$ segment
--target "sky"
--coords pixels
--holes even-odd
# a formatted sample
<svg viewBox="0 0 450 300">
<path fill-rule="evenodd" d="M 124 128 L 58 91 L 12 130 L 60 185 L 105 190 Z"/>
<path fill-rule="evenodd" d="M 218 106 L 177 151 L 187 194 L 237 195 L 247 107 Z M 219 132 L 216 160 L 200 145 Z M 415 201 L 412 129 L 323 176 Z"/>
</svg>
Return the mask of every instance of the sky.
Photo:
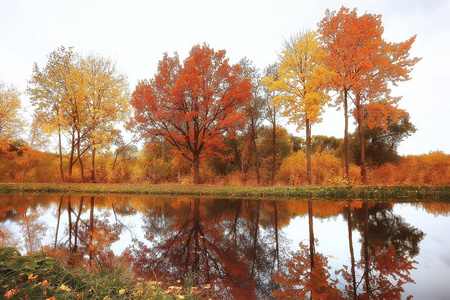
<svg viewBox="0 0 450 300">
<path fill-rule="evenodd" d="M 31 77 L 33 64 L 37 63 L 40 68 L 45 67 L 47 55 L 61 46 L 74 46 L 74 51 L 84 54 L 93 52 L 115 61 L 118 70 L 127 75 L 132 92 L 139 80 L 152 78 L 156 72 L 157 64 L 166 52 L 171 56 L 176 51 L 183 61 L 194 45 L 206 43 L 216 50 L 224 49 L 231 63 L 237 63 L 243 57 L 249 58 L 260 70 L 276 61 L 285 39 L 305 29 L 316 30 L 327 9 L 337 11 L 342 6 L 352 9 L 357 8 L 359 15 L 366 13 L 381 14 L 385 40 L 389 42 L 402 42 L 413 36 L 418 35 L 410 51 L 411 57 L 422 57 L 411 73 L 412 79 L 393 88 L 392 96 L 403 96 L 399 106 L 408 112 L 418 131 L 399 145 L 398 152 L 402 155 L 417 155 L 439 150 L 450 155 L 450 108 L 448 92 L 450 65 L 450 0 L 366 0 L 362 1 L 308 0 L 247 1 L 243 0 L 216 1 L 212 0 L 121 1 L 111 0 L 79 0 L 75 1 L 55 0 L 0 0 L 0 81 L 17 87 L 22 93 L 21 97 L 25 110 L 30 114 L 29 98 L 24 92 Z M 344 131 L 343 112 L 329 106 L 324 114 L 322 123 L 313 126 L 311 134 L 343 137 Z M 304 131 L 292 133 L 304 138 Z"/>
</svg>

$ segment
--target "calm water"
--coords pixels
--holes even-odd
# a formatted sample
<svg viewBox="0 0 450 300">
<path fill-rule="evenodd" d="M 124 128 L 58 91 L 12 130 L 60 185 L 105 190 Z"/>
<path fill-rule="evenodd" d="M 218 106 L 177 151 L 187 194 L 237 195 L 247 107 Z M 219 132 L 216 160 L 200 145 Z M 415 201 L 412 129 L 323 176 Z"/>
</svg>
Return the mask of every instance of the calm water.
<svg viewBox="0 0 450 300">
<path fill-rule="evenodd" d="M 429 203 L 382 203 L 311 201 L 270 201 L 181 198 L 45 196 L 0 195 L 0 246 L 15 246 L 22 254 L 44 250 L 62 256 L 70 265 L 87 268 L 106 267 L 119 261 L 131 265 L 141 277 L 171 283 L 188 278 L 200 284 L 212 284 L 215 298 L 266 299 L 277 293 L 296 293 L 296 298 L 312 290 L 314 295 L 340 295 L 350 299 L 355 292 L 358 296 L 369 295 L 374 299 L 412 296 L 416 299 L 447 299 L 450 292 L 450 238 L 450 204 L 441 202 Z"/>
</svg>

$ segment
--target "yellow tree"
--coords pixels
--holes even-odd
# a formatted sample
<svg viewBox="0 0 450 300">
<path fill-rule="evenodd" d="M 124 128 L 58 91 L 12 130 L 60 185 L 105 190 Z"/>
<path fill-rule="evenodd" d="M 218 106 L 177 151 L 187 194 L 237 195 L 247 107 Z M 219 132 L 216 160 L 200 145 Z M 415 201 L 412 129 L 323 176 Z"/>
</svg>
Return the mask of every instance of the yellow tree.
<svg viewBox="0 0 450 300">
<path fill-rule="evenodd" d="M 117 136 L 121 132 L 114 126 L 120 121 L 125 121 L 129 113 L 129 100 L 130 100 L 126 76 L 118 71 L 115 65 L 111 60 L 95 55 L 89 55 L 80 59 L 78 66 L 78 70 L 82 79 L 80 92 L 84 98 L 84 105 L 87 110 L 86 120 L 84 125 L 89 133 L 89 146 L 91 150 L 91 180 L 95 183 L 95 158 L 97 150 L 110 145 L 114 136 Z"/>
<path fill-rule="evenodd" d="M 306 128 L 307 160 L 307 179 L 309 184 L 312 184 L 311 163 L 311 128 L 312 124 L 320 122 L 324 104 L 329 100 L 329 96 L 325 93 L 325 88 L 328 78 L 328 71 L 322 64 L 321 56 L 323 55 L 317 35 L 314 31 L 306 31 L 293 37 L 285 43 L 284 50 L 279 58 L 279 69 L 277 75 L 272 77 L 267 77 L 263 80 L 267 85 L 269 90 L 275 90 L 281 92 L 271 102 L 283 105 L 283 115 L 287 116 L 290 122 L 297 125 L 297 130 Z"/>
<path fill-rule="evenodd" d="M 35 116 L 39 118 L 44 131 L 51 134 L 56 132 L 58 136 L 58 145 L 61 177 L 64 181 L 63 160 L 63 144 L 62 137 L 66 134 L 70 146 L 69 163 L 69 177 L 72 177 L 72 167 L 76 163 L 75 154 L 81 135 L 79 123 L 83 119 L 82 115 L 85 110 L 81 106 L 81 100 L 76 91 L 77 82 L 75 68 L 75 64 L 78 59 L 77 54 L 73 52 L 71 48 L 61 47 L 47 55 L 47 63 L 45 67 L 40 69 L 36 63 L 34 64 L 31 78 L 28 83 L 27 93 L 30 97 L 32 105 L 36 107 Z M 80 151 L 78 151 L 78 159 L 81 165 L 83 160 L 79 159 Z"/>
<path fill-rule="evenodd" d="M 15 86 L 9 86 L 1 81 L 0 82 L 0 145 L 7 145 L 9 141 L 17 137 L 23 129 L 24 122 L 21 118 L 20 112 L 21 108 L 20 93 Z"/>
<path fill-rule="evenodd" d="M 61 47 L 49 54 L 47 65 L 41 71 L 35 63 L 33 70 L 32 78 L 29 82 L 28 93 L 39 117 L 45 131 L 50 133 L 57 132 L 59 140 L 60 166 L 61 177 L 64 179 L 62 163 L 62 145 L 61 136 L 67 136 L 70 150 L 69 157 L 69 177 L 72 178 L 72 167 L 79 162 L 82 180 L 85 181 L 83 159 L 88 150 L 92 150 L 92 181 L 95 181 L 95 160 L 96 150 L 109 144 L 112 136 L 118 132 L 114 127 L 115 122 L 126 118 L 129 98 L 128 87 L 125 76 L 117 71 L 114 64 L 110 60 L 92 55 L 83 57 L 73 52 L 71 48 Z"/>
</svg>

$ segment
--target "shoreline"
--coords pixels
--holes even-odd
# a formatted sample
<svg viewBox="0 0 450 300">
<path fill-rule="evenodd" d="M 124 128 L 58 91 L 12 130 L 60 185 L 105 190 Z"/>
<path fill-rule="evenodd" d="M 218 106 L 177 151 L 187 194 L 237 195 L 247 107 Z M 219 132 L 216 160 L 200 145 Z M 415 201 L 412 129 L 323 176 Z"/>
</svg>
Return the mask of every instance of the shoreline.
<svg viewBox="0 0 450 300">
<path fill-rule="evenodd" d="M 81 183 L 0 183 L 0 194 L 55 194 L 84 195 L 133 195 L 140 196 L 151 195 L 196 196 L 204 197 L 208 196 L 234 198 L 276 198 L 280 200 L 285 197 L 292 199 L 304 199 L 311 198 L 328 199 L 332 198 L 337 199 L 402 199 L 406 198 L 413 199 L 436 198 L 450 200 L 450 186 L 312 186 L 290 187 L 286 186 L 264 187 L 238 187 L 203 185 L 190 185 L 168 184 L 153 185 L 143 184 L 115 184 Z"/>
</svg>

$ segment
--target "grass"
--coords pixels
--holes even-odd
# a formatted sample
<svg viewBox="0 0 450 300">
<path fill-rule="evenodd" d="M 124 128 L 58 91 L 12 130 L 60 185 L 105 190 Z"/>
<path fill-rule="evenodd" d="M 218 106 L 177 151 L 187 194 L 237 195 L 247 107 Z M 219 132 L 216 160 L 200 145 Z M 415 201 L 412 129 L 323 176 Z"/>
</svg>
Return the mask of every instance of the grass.
<svg viewBox="0 0 450 300">
<path fill-rule="evenodd" d="M 321 186 L 299 187 L 231 187 L 200 185 L 196 186 L 172 185 L 116 184 L 60 184 L 14 183 L 0 183 L 0 194 L 45 194 L 94 195 L 159 195 L 192 196 L 200 197 L 204 196 L 215 197 L 253 198 L 302 199 L 310 198 L 339 199 L 400 199 L 404 198 L 425 199 L 433 198 L 446 199 L 450 199 L 450 186 Z"/>
<path fill-rule="evenodd" d="M 81 271 L 76 272 L 64 268 L 58 260 L 43 253 L 22 256 L 18 251 L 13 248 L 0 247 L 0 295 L 7 299 L 101 299 L 105 300 L 120 299 L 202 299 L 203 288 L 172 286 L 163 289 L 161 282 L 147 281 L 135 278 L 119 266 L 105 272 L 89 273 Z"/>
</svg>

